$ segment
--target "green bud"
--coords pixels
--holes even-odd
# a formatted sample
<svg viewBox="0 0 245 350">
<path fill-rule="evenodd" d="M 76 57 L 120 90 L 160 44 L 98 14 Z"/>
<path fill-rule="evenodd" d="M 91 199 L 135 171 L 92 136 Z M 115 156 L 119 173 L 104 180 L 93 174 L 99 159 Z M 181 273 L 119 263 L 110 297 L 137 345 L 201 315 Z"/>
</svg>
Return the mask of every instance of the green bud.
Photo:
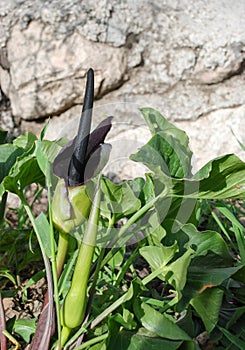
<svg viewBox="0 0 245 350">
<path fill-rule="evenodd" d="M 72 187 L 67 187 L 65 183 L 64 179 L 59 179 L 54 194 L 52 202 L 52 217 L 54 224 L 59 231 L 65 233 L 69 233 L 76 227 L 82 224 L 88 216 L 90 211 L 91 204 L 91 200 L 87 194 L 85 185 L 76 186 Z"/>
</svg>

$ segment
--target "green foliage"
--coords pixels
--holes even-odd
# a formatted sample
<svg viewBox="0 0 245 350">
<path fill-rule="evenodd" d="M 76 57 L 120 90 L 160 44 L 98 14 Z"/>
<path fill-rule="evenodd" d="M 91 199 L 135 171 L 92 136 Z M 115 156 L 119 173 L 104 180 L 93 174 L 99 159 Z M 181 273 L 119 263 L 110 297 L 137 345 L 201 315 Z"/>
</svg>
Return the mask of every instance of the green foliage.
<svg viewBox="0 0 245 350">
<path fill-rule="evenodd" d="M 29 343 L 32 335 L 35 333 L 36 327 L 36 320 L 34 319 L 18 319 L 14 321 L 13 331 L 18 334 L 24 339 L 26 343 Z"/>
<path fill-rule="evenodd" d="M 222 304 L 223 295 L 224 293 L 222 289 L 218 288 L 210 288 L 205 290 L 200 294 L 192 299 L 191 304 L 194 308 L 197 313 L 202 320 L 208 333 L 211 333 L 218 321 L 220 309 Z"/>
<path fill-rule="evenodd" d="M 86 199 L 78 190 L 75 204 L 64 180 L 58 180 L 52 171 L 52 165 L 65 142 L 64 140 L 48 141 L 44 139 L 45 128 L 39 140 L 30 132 L 13 140 L 9 139 L 6 132 L 0 132 L 0 184 L 1 206 L 0 263 L 1 293 L 7 293 L 10 285 L 18 290 L 21 271 L 42 255 L 50 288 L 51 270 L 49 260 L 51 260 L 57 321 L 57 331 L 51 339 L 50 328 L 53 310 L 49 308 L 49 318 L 42 321 L 46 328 L 42 337 L 51 340 L 50 349 L 59 349 L 61 323 L 65 324 L 62 335 L 65 349 L 70 349 L 76 341 L 75 349 L 133 350 L 178 349 L 199 350 L 196 337 L 206 330 L 210 340 L 221 349 L 244 349 L 245 277 L 245 246 L 244 227 L 239 218 L 244 215 L 245 183 L 245 163 L 234 155 L 225 155 L 210 161 L 194 175 L 191 169 L 192 154 L 187 134 L 170 123 L 158 112 L 149 107 L 141 110 L 153 137 L 130 158 L 134 161 L 143 163 L 150 170 L 145 176 L 116 184 L 105 176 L 101 177 L 101 199 L 94 214 L 90 207 L 95 190 L 96 176 L 86 183 Z M 49 209 L 35 218 L 32 213 L 32 206 L 26 197 L 26 191 L 33 182 L 41 191 L 48 187 Z M 7 192 L 16 193 L 22 201 L 18 213 L 18 227 L 11 228 L 5 216 Z M 13 327 L 8 329 L 19 335 L 28 343 L 34 333 L 41 335 L 33 320 L 16 320 Z M 66 236 L 63 242 L 67 251 L 62 257 L 64 265 L 58 267 L 62 272 L 58 283 L 55 261 L 60 244 L 53 226 L 53 221 Z M 42 269 L 30 277 L 24 289 L 24 300 L 30 286 L 43 276 Z M 60 320 L 60 305 L 72 301 L 72 310 L 67 306 L 64 320 Z M 87 208 L 82 220 L 77 220 L 78 211 L 82 211 L 82 205 Z M 82 307 L 81 314 L 73 325 L 75 312 Z M 62 196 L 56 197 L 62 181 Z M 20 259 L 20 251 L 25 247 L 25 256 Z M 63 219 L 56 223 L 55 213 Z M 92 242 L 85 241 L 89 231 Z M 69 228 L 65 227 L 64 220 L 69 220 Z M 133 242 L 134 246 L 124 246 L 129 242 Z M 32 229 L 37 236 L 31 238 Z M 51 193 L 56 192 L 52 203 Z M 50 298 L 54 297 L 49 287 Z M 75 287 L 70 285 L 78 280 Z M 90 246 L 90 254 L 85 246 Z M 72 294 L 76 290 L 76 300 Z M 37 247 L 38 241 L 41 251 Z"/>
<path fill-rule="evenodd" d="M 190 341 L 191 339 L 188 334 L 187 334 L 176 324 L 174 320 L 171 316 L 166 314 L 162 314 L 147 304 L 143 303 L 139 304 L 136 299 L 134 302 L 134 311 L 136 316 L 142 325 L 149 331 L 165 339 L 178 340 L 185 340 Z"/>
</svg>

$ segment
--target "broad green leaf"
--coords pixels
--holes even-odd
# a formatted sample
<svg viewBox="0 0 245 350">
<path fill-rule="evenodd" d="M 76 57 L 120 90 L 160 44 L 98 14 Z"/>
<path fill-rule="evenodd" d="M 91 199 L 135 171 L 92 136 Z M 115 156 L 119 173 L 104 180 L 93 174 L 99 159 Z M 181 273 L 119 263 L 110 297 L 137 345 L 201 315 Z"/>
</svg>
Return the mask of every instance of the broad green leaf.
<svg viewBox="0 0 245 350">
<path fill-rule="evenodd" d="M 41 139 L 36 141 L 36 155 L 38 164 L 41 170 L 45 176 L 46 182 L 48 186 L 52 184 L 54 188 L 57 184 L 57 178 L 53 175 L 52 170 L 52 165 L 55 159 L 62 147 L 65 141 L 62 139 L 55 141 L 41 140 Z"/>
<path fill-rule="evenodd" d="M 157 277 L 173 286 L 176 291 L 176 296 L 171 301 L 168 305 L 173 305 L 180 300 L 182 295 L 182 291 L 186 283 L 186 279 L 188 268 L 190 264 L 191 259 L 191 255 L 195 252 L 190 248 L 182 255 L 176 260 L 168 265 L 165 263 L 171 260 L 178 248 L 176 242 L 173 246 L 169 247 L 161 247 L 165 249 L 161 249 L 160 247 L 144 247 L 147 248 L 154 248 L 152 249 L 147 249 L 141 248 L 140 252 L 150 265 L 153 272 L 143 280 L 145 284 L 149 282 L 151 276 Z"/>
<path fill-rule="evenodd" d="M 123 316 L 121 314 L 117 313 L 116 314 L 112 316 L 113 321 L 118 323 L 126 329 L 130 330 L 135 329 L 137 324 L 136 323 L 132 318 L 130 321 L 127 319 L 125 320 Z"/>
<path fill-rule="evenodd" d="M 193 341 L 189 342 L 191 341 L 184 341 L 179 348 L 179 350 L 201 350 L 201 348 Z"/>
<path fill-rule="evenodd" d="M 169 161 L 163 158 L 165 156 L 160 154 L 161 152 L 154 148 L 149 144 L 151 139 L 148 144 L 142 147 L 137 154 L 131 156 L 131 159 L 137 161 L 144 163 L 154 174 L 153 178 L 156 187 L 156 180 L 160 181 L 168 187 L 170 192 L 170 197 L 180 197 L 196 199 L 245 199 L 245 163 L 236 156 L 232 154 L 217 158 L 211 161 L 206 165 L 192 178 L 183 178 L 187 175 L 182 174 L 183 179 L 175 177 L 180 177 L 179 175 L 171 173 L 171 169 L 174 170 L 174 165 Z"/>
<path fill-rule="evenodd" d="M 194 249 L 193 258 L 195 258 L 195 263 L 203 267 L 203 260 L 201 257 L 209 256 L 206 258 L 212 260 L 212 264 L 213 263 L 219 266 L 226 267 L 232 265 L 232 258 L 229 252 L 227 245 L 220 234 L 214 231 L 198 231 L 193 224 L 186 224 L 182 225 L 181 229 L 176 232 L 171 232 L 166 235 L 163 239 L 163 244 L 168 246 L 172 244 L 176 241 L 178 242 L 179 250 L 178 256 L 184 253 L 186 249 L 190 247 Z M 168 220 L 164 225 L 167 224 L 168 226 Z M 166 227 L 167 232 L 169 227 Z M 200 260 L 200 263 L 197 261 Z"/>
<path fill-rule="evenodd" d="M 187 282 L 182 292 L 182 299 L 179 304 L 178 309 L 182 310 L 189 301 L 193 298 L 199 295 L 204 292 L 208 288 L 210 288 L 221 285 L 221 283 L 230 277 L 238 271 L 242 266 L 234 267 L 222 268 L 206 266 L 204 262 L 199 266 L 194 266 L 195 260 L 194 259 L 188 270 L 187 278 Z M 208 262 L 210 265 L 217 266 L 214 259 Z M 206 262 L 210 260 L 207 255 Z"/>
<path fill-rule="evenodd" d="M 210 162 L 203 168 L 191 179 L 171 179 L 171 195 L 174 197 L 181 197 L 197 199 L 245 199 L 245 163 L 236 156 L 232 154 L 217 158 Z"/>
<path fill-rule="evenodd" d="M 56 141 L 52 141 L 44 140 L 43 141 L 39 140 L 36 143 L 36 147 L 37 151 L 36 152 L 38 163 L 40 167 L 44 174 L 46 174 L 49 170 L 49 166 L 48 168 L 47 163 L 51 163 L 51 165 L 59 152 L 62 148 L 62 141 L 60 145 L 60 140 Z"/>
<path fill-rule="evenodd" d="M 132 180 L 128 180 L 127 182 L 130 187 L 135 195 L 136 197 L 141 199 L 142 191 L 145 184 L 145 180 L 141 177 L 137 177 Z M 144 175 L 147 177 L 147 174 Z"/>
<path fill-rule="evenodd" d="M 104 197 L 101 202 L 101 212 L 103 216 L 107 217 L 111 215 L 111 211 L 115 216 L 115 220 L 118 220 L 123 217 L 126 217 L 133 214 L 135 212 L 140 209 L 141 205 L 141 201 L 136 196 L 129 184 L 125 181 L 119 184 L 114 184 L 108 178 L 103 178 L 101 187 L 104 194 Z"/>
<path fill-rule="evenodd" d="M 235 273 L 233 277 L 234 280 L 241 282 L 244 284 L 245 284 L 245 266 L 241 266 L 243 267 Z M 244 296 L 245 298 L 245 295 Z"/>
<path fill-rule="evenodd" d="M 200 181 L 199 191 L 195 194 L 197 198 L 218 199 L 225 199 L 230 198 L 245 199 L 245 163 L 234 154 L 230 154 L 215 159 L 206 164 L 194 177 L 193 179 Z"/>
<path fill-rule="evenodd" d="M 142 189 L 144 196 L 144 203 L 146 203 L 148 202 L 155 197 L 155 194 L 154 183 L 151 177 L 151 175 L 146 173 L 145 175 L 146 181 L 145 179 L 145 183 Z"/>
<path fill-rule="evenodd" d="M 120 267 L 124 259 L 125 249 L 124 245 L 112 258 L 108 263 L 113 269 L 116 267 Z"/>
<path fill-rule="evenodd" d="M 164 160 L 158 150 L 155 149 L 148 144 L 146 144 L 135 154 L 130 155 L 130 159 L 136 162 L 140 162 L 147 166 L 154 174 L 156 174 L 161 181 L 166 186 L 170 188 L 172 186 L 170 173 L 168 168 Z"/>
<path fill-rule="evenodd" d="M 134 305 L 134 311 L 136 316 L 141 324 L 148 330 L 163 338 L 167 339 L 176 340 L 191 340 L 188 334 L 181 329 L 174 321 L 174 319 L 171 319 L 170 316 L 166 316 L 157 311 L 146 303 L 139 303 L 135 298 Z"/>
<path fill-rule="evenodd" d="M 125 330 L 121 330 L 112 336 L 109 343 L 106 348 L 108 350 L 158 350 L 163 349 L 170 350 L 174 350 L 178 349 L 182 342 L 180 341 L 166 340 L 150 333 L 145 328 L 141 328 L 138 332 L 127 331 Z"/>
<path fill-rule="evenodd" d="M 193 179 L 182 179 L 184 180 L 172 179 L 171 181 L 172 185 L 171 192 L 172 197 L 182 197 L 196 199 L 211 199 L 215 200 L 224 199 L 245 199 L 245 182 L 244 178 L 245 174 L 245 163 L 240 162 L 241 168 L 244 168 L 240 170 L 227 166 L 227 171 L 218 172 L 220 171 L 210 173 L 208 178 L 203 179 L 199 180 Z"/>
<path fill-rule="evenodd" d="M 159 180 L 167 186 L 171 190 L 170 195 L 174 197 L 213 199 L 225 199 L 229 198 L 240 199 L 245 199 L 245 163 L 236 156 L 231 154 L 220 157 L 208 162 L 194 177 L 186 179 L 190 176 L 190 163 L 192 154 L 188 145 L 189 140 L 185 133 L 174 126 L 170 123 L 158 112 L 150 108 L 146 108 L 141 110 L 148 124 L 153 135 L 152 139 L 135 154 L 131 156 L 132 160 L 143 163 L 155 174 L 154 178 Z"/>
<path fill-rule="evenodd" d="M 30 341 L 31 336 L 35 333 L 36 329 L 36 319 L 16 319 L 13 328 L 14 332 L 18 334 L 24 339 L 26 343 L 29 343 Z"/>
<path fill-rule="evenodd" d="M 31 148 L 33 147 L 34 143 L 37 139 L 37 137 L 33 134 L 29 132 L 25 133 L 26 134 L 21 135 L 15 139 L 13 141 L 13 145 L 18 146 L 16 147 L 22 148 L 26 151 Z"/>
<path fill-rule="evenodd" d="M 192 153 L 188 147 L 189 140 L 185 132 L 177 128 L 169 122 L 158 112 L 150 108 L 143 108 L 141 111 L 153 135 L 150 141 L 144 146 L 134 155 L 130 158 L 135 161 L 144 163 L 148 168 L 157 174 L 161 171 L 163 173 L 169 176 L 180 178 L 189 176 L 191 172 L 191 161 Z"/>
<path fill-rule="evenodd" d="M 149 264 L 151 268 L 152 272 L 156 270 L 160 267 L 164 268 L 173 257 L 178 250 L 178 246 L 176 241 L 172 246 L 147 246 L 140 248 L 139 252 L 143 257 Z M 158 277 L 164 280 L 165 278 L 165 274 L 159 274 Z"/>
<path fill-rule="evenodd" d="M 16 160 L 18 156 L 19 156 L 25 151 L 22 149 L 17 147 L 12 144 L 2 144 L 4 145 L 0 145 L 0 182 L 2 182 L 5 176 L 6 177 L 8 175 L 10 170 L 15 163 Z"/>
<path fill-rule="evenodd" d="M 122 185 L 120 184 L 116 184 L 111 181 L 107 178 L 104 178 L 103 176 L 102 180 L 101 187 L 104 194 L 113 202 L 120 202 L 122 199 L 122 188 L 121 190 Z"/>
<path fill-rule="evenodd" d="M 217 323 L 219 318 L 220 310 L 224 293 L 224 291 L 219 288 L 215 287 L 217 288 L 213 288 L 207 289 L 202 293 L 191 300 L 191 304 L 194 308 L 199 316 L 202 320 L 208 333 L 209 333 L 213 330 Z"/>
<path fill-rule="evenodd" d="M 167 278 L 168 283 L 174 287 L 176 291 L 176 296 L 171 301 L 168 305 L 173 305 L 182 298 L 182 291 L 184 288 L 186 284 L 187 280 L 187 274 L 189 266 L 191 261 L 192 255 L 194 253 L 193 249 L 189 248 L 188 249 L 185 253 L 172 263 L 166 266 L 164 270 L 165 270 L 164 273 Z"/>
<path fill-rule="evenodd" d="M 93 320 L 91 324 L 91 328 L 93 328 L 98 324 L 106 317 L 112 312 L 118 308 L 121 305 L 127 301 L 128 301 L 132 299 L 134 295 L 136 295 L 141 288 L 143 288 L 144 287 L 140 284 L 139 284 L 137 280 L 136 280 L 132 282 L 127 292 L 125 293 L 118 299 L 113 303 L 106 309 L 97 317 Z"/>
<path fill-rule="evenodd" d="M 162 245 L 161 241 L 166 235 L 166 231 L 161 225 L 159 221 L 159 216 L 158 218 L 157 212 L 153 212 L 151 216 L 149 217 L 147 226 L 146 227 L 146 235 L 149 236 L 149 240 L 152 241 L 155 246 L 161 247 Z"/>
<path fill-rule="evenodd" d="M 213 252 L 214 254 L 219 255 L 224 265 L 229 266 L 232 262 L 232 258 L 230 254 L 226 243 L 222 238 L 220 234 L 214 231 L 205 231 L 199 232 L 193 224 L 187 224 L 181 227 L 181 232 L 176 233 L 175 237 L 180 236 L 182 232 L 188 236 L 188 242 L 184 245 L 186 248 L 191 247 L 195 250 L 194 256 L 206 256 L 209 252 Z"/>
<path fill-rule="evenodd" d="M 44 176 L 39 167 L 36 157 L 34 153 L 34 148 L 24 153 L 17 159 L 8 176 L 5 177 L 3 183 L 5 190 L 18 194 L 27 186 L 33 183 L 39 183 L 44 186 L 45 182 Z"/>
<path fill-rule="evenodd" d="M 44 213 L 40 213 L 38 217 L 36 218 L 35 219 L 36 227 L 38 231 L 38 234 L 44 248 L 46 254 L 50 259 L 52 255 L 51 248 L 50 229 L 49 223 Z"/>
<path fill-rule="evenodd" d="M 130 156 L 130 159 L 136 162 L 140 162 L 147 166 L 151 170 L 155 173 L 159 175 L 166 174 L 164 175 L 180 178 L 188 176 L 187 170 L 185 168 L 187 167 L 185 163 L 190 161 L 189 160 L 185 153 L 180 149 L 180 145 L 172 137 L 169 141 L 163 138 L 158 134 L 153 136 L 149 142 L 140 149 L 137 153 Z"/>
<path fill-rule="evenodd" d="M 128 180 L 127 183 L 129 185 L 133 192 L 136 198 L 139 198 L 142 204 L 143 205 L 150 201 L 151 200 L 155 197 L 155 192 L 154 183 L 151 177 L 151 174 L 147 173 L 145 175 L 145 179 L 138 177 L 132 180 Z"/>
<path fill-rule="evenodd" d="M 152 134 L 154 135 L 162 131 L 165 135 L 169 135 L 176 139 L 180 142 L 180 144 L 186 148 L 187 153 L 191 154 L 191 152 L 189 148 L 189 139 L 185 132 L 183 130 L 179 129 L 171 123 L 165 118 L 157 111 L 152 108 L 141 108 L 140 110 L 144 117 L 147 123 Z"/>
<path fill-rule="evenodd" d="M 126 329 L 131 329 L 131 330 L 136 328 L 137 327 L 137 323 L 136 323 L 134 314 L 127 309 L 125 308 L 123 308 L 123 318 L 127 325 Z"/>
</svg>

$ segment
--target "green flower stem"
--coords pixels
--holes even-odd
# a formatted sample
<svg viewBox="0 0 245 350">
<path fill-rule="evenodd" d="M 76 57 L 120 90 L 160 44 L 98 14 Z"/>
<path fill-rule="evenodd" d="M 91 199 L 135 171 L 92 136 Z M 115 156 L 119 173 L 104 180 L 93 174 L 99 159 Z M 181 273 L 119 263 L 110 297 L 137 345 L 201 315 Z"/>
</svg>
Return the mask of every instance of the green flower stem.
<svg viewBox="0 0 245 350">
<path fill-rule="evenodd" d="M 163 272 L 163 266 L 158 267 L 155 271 L 152 272 L 142 280 L 142 284 L 145 285 L 147 284 L 155 278 L 160 274 Z"/>
<path fill-rule="evenodd" d="M 87 329 L 91 321 L 87 323 L 85 319 L 82 325 L 74 335 L 70 338 L 68 342 L 67 341 L 64 347 L 64 350 L 66 350 L 70 349 L 71 345 L 73 346 L 80 336 L 85 335 L 83 334 L 87 333 Z"/>
<path fill-rule="evenodd" d="M 76 350 L 80 350 L 88 348 L 90 346 L 100 342 L 106 339 L 107 338 L 108 338 L 109 333 L 104 333 L 106 334 L 103 334 L 97 337 L 93 338 L 89 340 L 83 344 L 76 348 Z"/>
<path fill-rule="evenodd" d="M 62 330 L 61 334 L 61 338 L 60 343 L 61 343 L 61 347 L 58 345 L 56 345 L 55 350 L 59 350 L 64 348 L 63 347 L 70 335 L 72 329 L 67 327 L 63 327 Z"/>
<path fill-rule="evenodd" d="M 95 264 L 95 270 L 91 276 L 90 274 L 90 280 L 92 280 L 92 284 L 89 291 L 88 305 L 87 306 L 86 317 L 83 322 L 82 326 L 80 329 L 81 333 L 74 336 L 74 339 L 78 339 L 86 330 L 87 329 L 82 327 L 86 324 L 89 317 L 94 294 L 95 294 L 97 281 L 99 276 L 99 273 L 101 269 L 101 263 L 103 259 L 106 250 L 105 248 L 101 248 L 98 258 Z M 109 221 L 109 223 L 107 231 L 108 231 L 113 227 L 114 223 L 114 217 L 112 217 Z M 71 340 L 70 338 L 70 340 L 66 345 L 66 347 Z M 71 344 L 74 342 L 73 340 Z"/>
<path fill-rule="evenodd" d="M 57 272 L 58 280 L 60 276 L 64 265 L 65 260 L 68 247 L 69 243 L 69 234 L 61 232 L 59 232 L 59 236 L 57 252 L 56 261 L 57 268 Z"/>
<path fill-rule="evenodd" d="M 96 242 L 97 232 L 97 227 L 99 219 L 100 189 L 100 179 L 99 179 L 95 192 L 93 203 L 80 248 L 73 275 L 71 286 L 65 299 L 62 309 L 63 315 L 62 344 L 63 346 L 66 341 L 65 337 L 69 337 L 71 329 L 78 327 L 83 321 L 86 309 L 87 301 L 87 285 L 91 267 Z"/>
<path fill-rule="evenodd" d="M 72 281 L 71 287 L 66 297 L 63 307 L 63 317 L 64 325 L 71 329 L 79 326 L 83 319 L 85 312 L 86 305 L 87 283 L 90 271 L 90 268 L 94 252 L 94 246 L 88 245 L 82 242 L 79 252 L 73 276 Z"/>
<path fill-rule="evenodd" d="M 139 246 L 138 244 L 135 250 L 134 250 L 125 262 L 122 267 L 119 273 L 116 278 L 115 285 L 117 287 L 119 287 L 122 280 L 123 280 L 124 276 L 127 271 L 129 267 L 133 262 L 139 255 Z"/>
<path fill-rule="evenodd" d="M 92 299 L 95 292 L 97 282 L 99 275 L 100 270 L 101 272 L 101 264 L 103 260 L 105 253 L 106 249 L 102 247 L 98 258 L 96 262 L 96 265 L 95 270 L 92 274 L 91 273 L 90 280 L 92 279 L 92 284 L 90 289 L 89 302 L 88 308 L 90 308 L 92 303 Z M 114 218 L 112 217 L 109 221 L 107 232 L 113 227 L 114 223 Z"/>
<path fill-rule="evenodd" d="M 95 292 L 96 285 L 99 275 L 99 273 L 101 269 L 101 263 L 103 259 L 105 252 L 105 248 L 102 248 L 100 252 L 100 254 L 97 260 L 96 265 L 95 271 L 93 275 L 92 284 L 90 290 L 90 299 L 91 297 L 90 303 L 92 303 L 92 298 Z"/>
</svg>

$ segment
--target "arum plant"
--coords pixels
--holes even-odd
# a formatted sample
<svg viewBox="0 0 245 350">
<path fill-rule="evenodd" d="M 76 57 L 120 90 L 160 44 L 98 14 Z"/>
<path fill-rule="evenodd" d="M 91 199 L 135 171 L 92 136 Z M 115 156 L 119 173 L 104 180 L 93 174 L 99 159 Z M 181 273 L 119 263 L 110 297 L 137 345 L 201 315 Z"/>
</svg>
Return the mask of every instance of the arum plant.
<svg viewBox="0 0 245 350">
<path fill-rule="evenodd" d="M 86 184 L 101 171 L 108 160 L 111 146 L 104 143 L 105 138 L 111 127 L 111 123 L 112 117 L 108 117 L 100 123 L 94 131 L 90 134 L 94 93 L 94 74 L 91 68 L 87 74 L 87 81 L 83 108 L 77 136 L 63 148 L 56 158 L 53 165 L 53 171 L 59 178 L 54 194 L 52 204 L 52 217 L 54 224 L 60 233 L 58 247 L 57 264 L 58 276 L 61 272 L 65 257 L 68 243 L 69 235 L 74 228 L 82 224 L 89 215 L 91 204 L 91 200 L 86 189 Z"/>
<path fill-rule="evenodd" d="M 87 81 L 83 108 L 77 135 L 76 138 L 66 145 L 61 151 L 56 158 L 53 165 L 53 171 L 59 178 L 54 194 L 52 204 L 52 219 L 54 224 L 60 233 L 59 238 L 56 262 L 59 277 L 62 270 L 69 241 L 69 235 L 73 229 L 82 224 L 88 217 L 88 220 L 80 248 L 70 289 L 65 299 L 62 309 L 62 321 L 63 327 L 61 337 L 61 342 L 57 345 L 57 349 L 64 345 L 67 340 L 72 329 L 79 326 L 82 322 L 84 317 L 86 306 L 86 297 L 87 285 L 94 252 L 99 214 L 100 192 L 100 174 L 109 157 L 111 146 L 104 143 L 105 138 L 111 127 L 111 116 L 100 123 L 94 131 L 90 134 L 94 93 L 94 74 L 91 68 L 87 75 Z M 87 192 L 87 184 L 91 183 L 91 179 L 96 177 L 98 174 L 99 177 L 92 202 Z"/>
</svg>

